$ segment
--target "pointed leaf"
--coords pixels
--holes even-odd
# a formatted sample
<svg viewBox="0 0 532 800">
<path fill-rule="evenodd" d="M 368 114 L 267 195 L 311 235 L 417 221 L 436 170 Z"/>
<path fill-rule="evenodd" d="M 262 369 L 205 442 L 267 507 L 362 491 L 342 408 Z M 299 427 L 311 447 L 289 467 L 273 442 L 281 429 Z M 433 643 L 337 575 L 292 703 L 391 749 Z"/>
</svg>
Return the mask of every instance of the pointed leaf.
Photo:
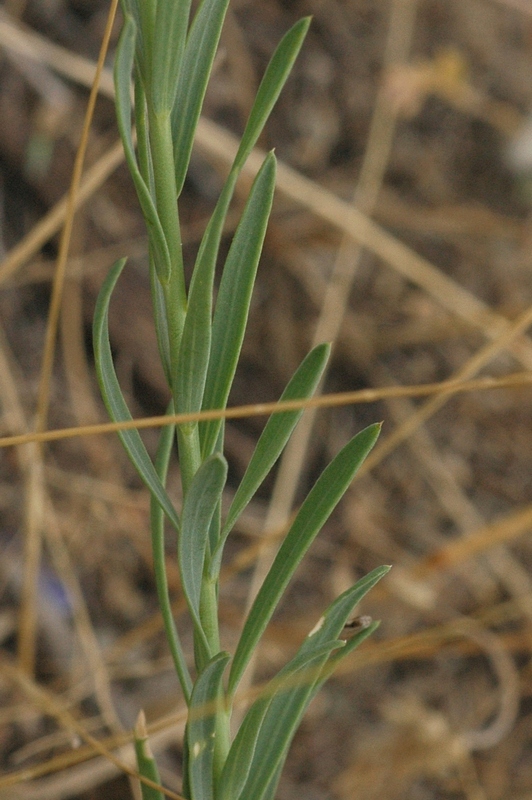
<svg viewBox="0 0 532 800">
<path fill-rule="evenodd" d="M 175 387 L 176 404 L 178 413 L 187 413 L 201 410 L 211 347 L 212 325 L 212 304 L 215 261 L 204 258 L 196 265 L 189 291 L 187 312 L 185 320 L 173 383 Z M 192 427 L 198 424 L 192 423 Z"/>
<path fill-rule="evenodd" d="M 117 120 L 127 162 L 147 226 L 159 276 L 162 282 L 166 281 L 170 273 L 170 257 L 164 233 L 150 192 L 141 174 L 137 164 L 131 130 L 131 77 L 135 53 L 136 26 L 132 16 L 126 16 L 116 52 L 114 72 L 115 88 L 115 100 Z"/>
<path fill-rule="evenodd" d="M 379 434 L 381 424 L 374 424 L 363 430 L 342 449 L 323 472 L 303 503 L 282 544 L 249 613 L 234 656 L 229 679 L 229 693 L 233 694 L 249 660 L 294 572 L 316 536 L 342 497 L 360 466 L 374 445 Z"/>
<path fill-rule="evenodd" d="M 271 59 L 260 85 L 235 159 L 234 166 L 239 169 L 247 159 L 257 141 L 287 79 L 303 43 L 311 21 L 309 16 L 298 21 L 285 35 L 277 47 Z"/>
<path fill-rule="evenodd" d="M 218 800 L 232 800 L 238 798 L 248 778 L 257 767 L 251 764 L 257 747 L 263 748 L 257 760 L 261 765 L 266 758 L 271 760 L 265 774 L 283 763 L 293 735 L 308 704 L 322 683 L 322 668 L 331 653 L 335 650 L 329 661 L 341 658 L 353 640 L 346 643 L 338 641 L 343 628 L 355 607 L 365 595 L 388 571 L 389 567 L 382 567 L 373 571 L 344 593 L 332 603 L 291 660 L 268 685 L 261 696 L 248 711 L 233 743 L 221 776 L 220 788 L 223 792 Z M 262 732 L 263 723 L 268 724 L 270 714 L 275 720 L 283 706 L 290 702 L 291 713 L 295 715 L 293 719 L 286 718 L 282 733 L 277 736 L 276 745 L 271 751 L 264 743 L 270 737 Z M 247 769 L 241 769 L 243 764 L 247 765 Z M 296 705 L 291 704 L 296 697 Z"/>
<path fill-rule="evenodd" d="M 161 784 L 160 777 L 155 759 L 151 750 L 145 724 L 144 712 L 140 712 L 134 731 L 134 744 L 138 770 L 139 774 L 143 777 L 157 784 Z M 164 794 L 159 790 L 152 786 L 146 784 L 141 781 L 141 786 L 142 800 L 164 800 Z"/>
<path fill-rule="evenodd" d="M 297 657 L 303 657 L 307 652 L 311 652 L 318 644 L 339 638 L 345 625 L 352 613 L 355 606 L 359 604 L 364 597 L 390 570 L 390 566 L 382 566 L 373 570 L 334 600 L 324 613 L 316 625 L 303 642 L 297 653 Z"/>
<path fill-rule="evenodd" d="M 263 430 L 248 466 L 232 501 L 217 550 L 213 557 L 212 574 L 216 573 L 219 568 L 224 544 L 228 535 L 236 521 L 272 468 L 285 446 L 304 410 L 299 410 L 272 414 Z M 330 345 L 324 344 L 316 347 L 309 353 L 291 379 L 280 398 L 281 401 L 308 398 L 313 394 L 323 373 L 330 351 Z"/>
<path fill-rule="evenodd" d="M 215 268 L 225 221 L 236 183 L 245 162 L 256 143 L 284 84 L 301 45 L 309 22 L 304 20 L 293 27 L 282 40 L 272 58 L 262 81 L 255 101 L 236 157 L 202 240 L 196 261 L 189 294 L 190 305 L 199 305 L 204 320 L 205 344 L 211 327 L 211 319 L 206 319 L 206 302 L 212 302 L 212 288 Z M 200 108 L 200 93 L 204 91 L 207 61 L 196 62 L 196 52 L 201 46 L 214 52 L 227 0 L 205 0 L 197 14 L 187 41 L 184 66 L 182 70 L 183 86 L 179 87 L 173 114 L 177 192 L 180 193 L 189 161 L 195 125 Z M 205 377 L 204 371 L 205 347 L 201 355 L 195 385 L 198 390 L 203 385 Z M 195 66 L 189 70 L 187 64 L 190 60 Z M 202 88 L 195 89 L 194 81 Z M 191 319 L 197 320 L 196 312 Z"/>
<path fill-rule="evenodd" d="M 214 750 L 216 727 L 216 713 L 221 687 L 223 672 L 230 658 L 229 654 L 221 652 L 211 660 L 196 682 L 193 691 L 187 727 L 188 767 L 188 781 L 190 796 L 190 800 L 213 800 L 214 796 L 213 776 L 214 760 Z"/>
<path fill-rule="evenodd" d="M 296 673 L 303 672 L 302 683 L 307 679 L 304 672 L 319 657 L 327 658 L 331 651 L 343 647 L 344 643 L 337 640 L 327 642 L 319 642 L 313 650 L 307 652 L 304 656 L 293 659 L 265 689 L 263 694 L 256 700 L 246 714 L 231 747 L 222 772 L 217 792 L 217 800 L 234 800 L 239 797 L 249 775 L 261 727 L 274 698 L 285 698 L 297 685 Z M 308 674 L 314 674 L 313 670 Z"/>
<path fill-rule="evenodd" d="M 187 39 L 184 56 L 179 78 L 172 116 L 172 124 L 176 173 L 177 196 L 181 194 L 189 163 L 195 133 L 223 24 L 229 0 L 203 0 L 195 16 Z"/>
<path fill-rule="evenodd" d="M 341 642 L 331 642 L 328 647 L 316 648 L 317 652 L 313 658 L 297 659 L 297 668 L 294 663 L 285 676 L 284 684 L 278 688 L 267 708 L 258 735 L 246 782 L 237 798 L 248 800 L 263 800 L 268 790 L 271 778 L 283 764 L 292 738 L 301 717 L 301 712 L 308 704 L 308 700 L 315 679 L 331 651 L 341 646 Z"/>
<path fill-rule="evenodd" d="M 116 422 L 132 419 L 131 415 L 120 389 L 113 362 L 109 339 L 108 324 L 109 304 L 114 287 L 127 259 L 120 259 L 111 269 L 101 288 L 97 301 L 93 325 L 93 342 L 96 370 L 101 393 L 111 419 Z M 162 508 L 177 531 L 180 527 L 179 518 L 157 474 L 138 431 L 134 429 L 117 432 L 125 449 L 143 481 Z"/>
<path fill-rule="evenodd" d="M 275 184 L 275 157 L 271 152 L 266 158 L 253 184 L 243 215 L 232 242 L 225 264 L 217 299 L 213 325 L 211 352 L 206 382 L 203 408 L 208 409 L 225 408 L 239 357 L 246 326 L 254 283 L 272 203 Z M 202 425 L 202 453 L 205 458 L 214 448 L 220 426 L 220 421 L 213 421 Z"/>
<path fill-rule="evenodd" d="M 274 681 L 282 680 L 287 689 L 281 696 L 281 691 L 277 692 L 266 710 L 260 727 L 249 773 L 249 779 L 241 796 L 247 800 L 263 800 L 270 796 L 265 787 L 270 775 L 284 764 L 293 737 L 309 704 L 327 679 L 334 671 L 342 659 L 356 648 L 378 627 L 378 623 L 373 623 L 346 642 L 342 648 L 334 647 L 335 638 L 340 635 L 354 608 L 370 590 L 391 569 L 385 565 L 374 570 L 335 600 L 326 611 L 318 623 L 304 641 L 295 656 Z M 325 652 L 320 654 L 320 646 Z"/>
<path fill-rule="evenodd" d="M 173 106 L 180 73 L 189 21 L 191 0 L 157 0 L 154 39 L 154 46 L 152 50 L 152 71 L 149 92 L 155 113 L 160 114 L 169 114 Z"/>
</svg>

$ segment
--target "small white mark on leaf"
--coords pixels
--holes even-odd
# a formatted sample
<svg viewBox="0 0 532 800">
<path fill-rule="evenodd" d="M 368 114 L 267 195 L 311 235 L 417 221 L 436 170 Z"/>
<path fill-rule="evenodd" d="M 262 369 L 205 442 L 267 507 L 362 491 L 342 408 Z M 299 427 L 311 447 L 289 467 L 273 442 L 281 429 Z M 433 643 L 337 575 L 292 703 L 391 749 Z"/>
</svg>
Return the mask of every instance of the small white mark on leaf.
<svg viewBox="0 0 532 800">
<path fill-rule="evenodd" d="M 206 743 L 198 741 L 194 743 L 192 750 L 192 754 L 194 758 L 198 758 L 200 754 L 204 748 L 205 744 Z"/>
<path fill-rule="evenodd" d="M 309 638 L 314 635 L 320 630 L 323 625 L 325 621 L 325 617 L 323 616 L 322 616 L 314 627 L 310 632 L 308 635 L 308 639 Z"/>
</svg>

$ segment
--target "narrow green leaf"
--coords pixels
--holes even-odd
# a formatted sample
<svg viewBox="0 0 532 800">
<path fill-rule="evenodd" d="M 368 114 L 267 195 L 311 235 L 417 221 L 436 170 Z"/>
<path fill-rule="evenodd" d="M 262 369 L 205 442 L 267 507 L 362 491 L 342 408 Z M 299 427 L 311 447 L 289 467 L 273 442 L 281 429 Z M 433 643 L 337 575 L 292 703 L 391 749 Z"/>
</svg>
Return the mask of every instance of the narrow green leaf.
<svg viewBox="0 0 532 800">
<path fill-rule="evenodd" d="M 360 466 L 376 442 L 380 429 L 380 424 L 374 424 L 363 430 L 342 449 L 323 472 L 303 503 L 282 544 L 249 613 L 234 656 L 229 679 L 229 694 L 233 694 L 249 660 L 294 572 L 316 536 L 342 497 Z"/>
<path fill-rule="evenodd" d="M 157 0 L 154 37 L 154 45 L 152 49 L 152 66 L 151 81 L 149 92 L 155 113 L 170 113 L 174 103 L 183 56 L 190 14 L 190 0 Z"/>
<path fill-rule="evenodd" d="M 314 698 L 323 685 L 333 674 L 341 661 L 349 655 L 377 630 L 380 625 L 380 621 L 375 621 L 356 634 L 353 638 L 348 640 L 345 647 L 335 653 L 333 653 L 323 668 L 319 678 L 314 685 L 309 702 Z"/>
<path fill-rule="evenodd" d="M 197 280 L 207 285 L 213 279 L 224 223 L 238 178 L 246 160 L 256 143 L 284 84 L 303 41 L 308 25 L 308 20 L 301 20 L 285 35 L 273 55 L 262 81 L 250 114 L 238 152 L 201 243 L 192 280 Z M 184 74 L 192 74 L 191 82 L 184 82 L 178 91 L 187 94 L 182 100 L 180 94 L 175 104 L 173 122 L 176 133 L 174 138 L 176 151 L 175 160 L 177 170 L 176 183 L 180 192 L 188 164 L 195 128 L 199 107 L 200 89 L 192 86 L 196 80 L 203 92 L 208 60 L 196 62 L 196 49 L 205 46 L 205 52 L 215 52 L 215 46 L 227 0 L 204 0 L 193 23 L 185 54 L 187 68 L 183 67 Z M 182 108 L 189 109 L 186 113 L 181 113 Z"/>
<path fill-rule="evenodd" d="M 155 327 L 159 353 L 165 376 L 169 387 L 173 386 L 172 384 L 169 329 L 166 313 L 165 293 L 158 276 L 154 258 L 150 255 L 150 280 L 151 294 Z"/>
<path fill-rule="evenodd" d="M 283 680 L 274 679 L 275 691 L 262 719 L 246 781 L 239 794 L 233 796 L 245 800 L 262 800 L 268 791 L 271 778 L 283 764 L 292 738 L 301 717 L 301 710 L 307 706 L 315 679 L 332 650 L 343 647 L 344 642 L 333 641 L 321 645 L 308 652 L 306 657 L 299 655 L 283 670 Z"/>
<path fill-rule="evenodd" d="M 248 200 L 228 254 L 221 281 L 214 315 L 211 351 L 206 381 L 203 408 L 208 409 L 225 408 L 239 357 L 246 326 L 253 287 L 273 199 L 275 184 L 275 157 L 271 152 L 266 158 L 253 184 Z M 215 444 L 220 426 L 219 420 L 203 424 L 202 435 L 202 454 L 205 458 L 211 453 Z"/>
<path fill-rule="evenodd" d="M 114 72 L 115 90 L 115 100 L 117 120 L 127 162 L 147 226 L 159 276 L 162 282 L 166 281 L 170 273 L 170 257 L 164 233 L 160 223 L 156 208 L 147 185 L 144 180 L 137 165 L 131 129 L 131 78 L 135 53 L 136 26 L 132 16 L 126 16 L 116 51 Z"/>
<path fill-rule="evenodd" d="M 111 419 L 116 422 L 132 419 L 131 415 L 120 389 L 113 362 L 109 339 L 108 324 L 109 304 L 113 290 L 127 260 L 122 259 L 114 264 L 102 286 L 97 300 L 93 324 L 93 343 L 97 376 L 103 399 Z M 137 429 L 117 432 L 131 460 L 145 484 L 161 506 L 175 529 L 179 532 L 180 524 L 178 516 L 158 476 Z"/>
<path fill-rule="evenodd" d="M 140 712 L 134 731 L 134 742 L 138 771 L 141 776 L 157 784 L 161 784 L 160 777 L 157 766 L 150 747 L 146 729 L 144 713 Z M 140 781 L 141 786 L 142 800 L 164 800 L 164 794 L 159 790 Z"/>
<path fill-rule="evenodd" d="M 182 334 L 179 356 L 177 360 L 173 382 L 178 413 L 187 413 L 201 410 L 211 346 L 212 326 L 212 306 L 214 271 L 215 262 L 203 257 L 200 263 L 197 262 L 189 290 L 188 307 Z"/>
<path fill-rule="evenodd" d="M 135 61 L 140 75 L 145 86 L 149 85 L 151 73 L 151 59 L 149 55 L 153 49 L 153 42 L 155 22 L 155 15 L 157 0 L 126 0 L 122 0 L 122 6 L 124 18 L 130 14 L 134 19 L 137 28 L 136 49 Z"/>
<path fill-rule="evenodd" d="M 202 239 L 194 270 L 189 293 L 189 308 L 195 309 L 191 316 L 189 325 L 202 326 L 204 348 L 198 354 L 194 383 L 195 390 L 194 405 L 205 380 L 207 342 L 210 347 L 211 316 L 212 288 L 214 275 L 224 224 L 236 183 L 246 159 L 256 143 L 288 75 L 291 66 L 301 46 L 309 21 L 302 21 L 287 33 L 279 45 L 271 60 L 264 77 L 250 115 L 238 153 Z M 176 176 L 177 189 L 180 194 L 188 165 L 197 120 L 210 67 L 208 54 L 214 55 L 228 0 L 204 0 L 196 16 L 187 41 L 183 68 L 172 120 L 174 131 Z M 204 59 L 197 59 L 196 54 L 200 49 L 206 54 Z M 186 336 L 193 336 L 191 330 Z"/>
<path fill-rule="evenodd" d="M 216 728 L 216 714 L 220 695 L 223 672 L 230 658 L 229 654 L 221 652 L 212 659 L 196 681 L 192 696 L 187 727 L 188 765 L 188 780 L 190 800 L 213 800 L 214 796 L 214 752 Z"/>
<path fill-rule="evenodd" d="M 237 800 L 248 777 L 257 742 L 258 733 L 268 706 L 271 701 L 271 695 L 257 699 L 246 714 L 238 730 L 223 768 L 216 794 L 216 800 Z"/>
<path fill-rule="evenodd" d="M 217 800 L 234 800 L 239 797 L 249 775 L 260 731 L 274 698 L 280 698 L 281 702 L 298 686 L 296 673 L 302 673 L 302 683 L 308 680 L 304 673 L 316 659 L 322 657 L 327 658 L 332 651 L 343 647 L 344 643 L 337 640 L 328 642 L 319 642 L 313 650 L 309 650 L 302 656 L 295 657 L 265 688 L 263 693 L 253 704 L 246 714 L 228 754 L 220 779 L 217 792 Z M 308 673 L 314 675 L 316 671 L 312 670 Z"/>
<path fill-rule="evenodd" d="M 202 463 L 192 480 L 184 500 L 181 518 L 181 531 L 179 540 L 178 555 L 183 590 L 192 616 L 198 629 L 202 630 L 200 611 L 200 603 L 202 582 L 206 553 L 209 541 L 209 530 L 213 516 L 220 500 L 227 476 L 227 463 L 221 454 L 216 453 Z"/>
<path fill-rule="evenodd" d="M 270 775 L 284 764 L 292 739 L 308 706 L 323 684 L 345 656 L 351 652 L 376 629 L 379 623 L 373 623 L 339 647 L 338 638 L 354 609 L 367 593 L 391 569 L 385 565 L 374 570 L 345 592 L 332 603 L 307 637 L 290 663 L 286 665 L 272 682 L 273 686 L 280 685 L 267 708 L 256 734 L 256 742 L 249 770 L 249 777 L 241 796 L 247 800 L 263 800 L 270 796 L 266 788 Z"/>
<path fill-rule="evenodd" d="M 219 800 L 233 800 L 239 797 L 248 778 L 258 768 L 263 769 L 263 782 L 267 781 L 267 776 L 284 762 L 293 735 L 308 704 L 316 692 L 316 686 L 322 684 L 322 667 L 332 652 L 336 650 L 331 657 L 340 659 L 353 640 L 346 643 L 338 641 L 343 628 L 355 607 L 365 595 L 388 571 L 389 567 L 381 567 L 371 572 L 333 602 L 300 647 L 296 654 L 264 690 L 264 694 L 249 709 L 235 738 L 222 773 L 220 784 L 221 794 Z M 269 726 L 268 717 L 276 719 L 288 702 L 294 718 L 284 717 L 281 733 L 276 733 L 276 742 L 270 741 L 271 735 L 262 731 L 263 724 Z M 242 796 L 248 798 L 247 789 Z M 255 757 L 260 767 L 253 763 Z"/>
<path fill-rule="evenodd" d="M 268 785 L 265 791 L 263 800 L 275 800 L 277 789 L 280 779 L 284 763 L 280 762 L 276 769 L 272 774 L 269 780 Z"/>
<path fill-rule="evenodd" d="M 318 644 L 339 638 L 342 631 L 354 609 L 366 595 L 390 570 L 390 566 L 382 566 L 373 570 L 334 600 L 324 613 L 316 625 L 303 642 L 297 653 L 297 657 L 303 657 L 307 652 L 312 652 Z"/>
<path fill-rule="evenodd" d="M 144 182 L 153 197 L 154 188 L 153 165 L 151 159 L 148 124 L 147 113 L 146 98 L 143 84 L 137 67 L 135 73 L 134 87 L 135 97 L 134 109 L 137 138 L 137 157 L 139 169 Z"/>
<path fill-rule="evenodd" d="M 159 605 L 167 639 L 177 676 L 180 682 L 186 703 L 189 704 L 192 691 L 192 682 L 181 642 L 176 627 L 170 600 L 166 570 L 165 555 L 165 515 L 159 503 L 152 494 L 150 505 L 150 522 L 154 568 Z M 166 481 L 169 463 L 174 443 L 175 425 L 169 425 L 162 429 L 155 460 L 155 469 L 164 487 Z M 175 412 L 172 401 L 168 410 L 169 415 Z"/>
<path fill-rule="evenodd" d="M 224 544 L 234 524 L 278 459 L 303 412 L 302 410 L 274 413 L 269 419 L 260 437 L 251 459 L 231 504 L 216 552 L 213 557 L 212 574 L 216 573 L 219 568 Z M 289 382 L 280 399 L 282 401 L 308 398 L 313 394 L 323 373 L 330 351 L 329 344 L 322 344 L 313 349 L 304 360 Z"/>
<path fill-rule="evenodd" d="M 203 0 L 195 16 L 188 36 L 172 114 L 172 123 L 174 147 L 174 159 L 176 167 L 176 183 L 178 196 L 181 194 L 189 163 L 195 133 L 223 24 L 229 0 Z"/>
<path fill-rule="evenodd" d="M 234 162 L 234 167 L 240 169 L 248 157 L 256 143 L 287 79 L 303 43 L 311 21 L 309 16 L 298 21 L 285 35 L 274 52 L 260 85 Z"/>
</svg>

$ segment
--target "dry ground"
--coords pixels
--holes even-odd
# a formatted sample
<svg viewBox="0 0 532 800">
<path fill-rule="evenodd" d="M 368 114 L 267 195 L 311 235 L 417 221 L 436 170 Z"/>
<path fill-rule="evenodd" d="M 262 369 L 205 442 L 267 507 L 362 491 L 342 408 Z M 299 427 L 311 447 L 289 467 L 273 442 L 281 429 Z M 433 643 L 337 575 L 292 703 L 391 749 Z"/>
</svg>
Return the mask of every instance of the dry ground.
<svg viewBox="0 0 532 800">
<path fill-rule="evenodd" d="M 381 628 L 315 702 L 297 735 L 278 800 L 524 800 L 532 798 L 531 650 L 532 646 L 532 415 L 530 390 L 532 299 L 530 192 L 522 162 L 527 136 L 519 133 L 532 105 L 532 2 L 526 0 L 239 0 L 233 2 L 204 115 L 221 128 L 202 127 L 182 207 L 187 259 L 191 261 L 231 154 L 223 131 L 240 132 L 264 66 L 281 34 L 301 15 L 315 15 L 308 41 L 262 141 L 285 164 L 263 256 L 243 358 L 231 404 L 275 399 L 313 340 L 333 340 L 336 348 L 323 392 L 338 392 L 514 376 L 506 385 L 471 384 L 458 393 L 390 396 L 319 412 L 245 517 L 229 548 L 221 608 L 226 646 L 234 643 L 252 577 L 268 556 L 260 545 L 285 517 L 333 453 L 356 431 L 372 420 L 385 420 L 380 445 L 309 555 L 264 641 L 256 682 L 283 663 L 335 595 L 380 562 L 395 565 L 389 576 L 364 604 L 363 612 L 383 620 Z M 48 800 L 130 798 L 129 779 L 92 745 L 125 742 L 139 708 L 146 709 L 166 786 L 178 792 L 182 705 L 157 616 L 149 543 L 147 498 L 113 435 L 66 439 L 45 446 L 42 459 L 30 445 L 6 448 L 0 463 L 0 797 Z M 30 430 L 37 403 L 61 215 L 56 206 L 67 191 L 108 5 L 100 0 L 4 0 L 0 18 L 0 433 L 4 437 Z M 120 159 L 108 75 L 104 77 L 88 144 L 87 168 L 103 172 L 76 217 L 64 287 L 47 427 L 60 428 L 105 420 L 90 361 L 90 322 L 96 293 L 110 264 L 123 254 L 130 260 L 112 309 L 111 336 L 120 377 L 135 417 L 161 413 L 167 401 L 150 320 L 145 237 L 131 183 Z M 231 485 L 240 477 L 264 420 L 255 416 L 227 427 Z M 171 540 L 167 564 L 177 612 L 182 608 Z M 129 764 L 128 746 L 114 753 Z"/>
</svg>

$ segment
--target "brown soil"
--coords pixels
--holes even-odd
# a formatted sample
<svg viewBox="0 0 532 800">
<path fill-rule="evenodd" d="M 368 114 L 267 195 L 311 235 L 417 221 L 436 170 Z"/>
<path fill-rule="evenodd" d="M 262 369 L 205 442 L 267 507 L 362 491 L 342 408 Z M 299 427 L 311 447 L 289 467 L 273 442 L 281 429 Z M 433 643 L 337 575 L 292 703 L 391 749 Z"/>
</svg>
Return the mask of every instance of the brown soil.
<svg viewBox="0 0 532 800">
<path fill-rule="evenodd" d="M 532 305 L 531 239 L 524 122 L 532 104 L 532 13 L 526 0 L 239 0 L 232 4 L 204 115 L 238 136 L 267 61 L 283 32 L 303 14 L 315 16 L 307 42 L 260 145 L 314 183 L 305 191 L 282 170 L 231 405 L 276 399 L 317 335 L 336 342 L 324 393 L 518 374 L 511 386 L 381 400 L 320 411 L 302 459 L 295 505 L 334 453 L 364 424 L 384 420 L 381 443 L 306 559 L 263 643 L 256 682 L 283 664 L 332 599 L 359 577 L 382 562 L 395 567 L 364 603 L 362 612 L 383 621 L 380 628 L 314 702 L 295 740 L 278 794 L 278 800 L 523 800 L 532 796 L 532 723 L 529 718 L 531 626 L 532 430 L 529 319 L 511 339 L 507 331 Z M 98 800 L 132 797 L 129 781 L 101 756 L 90 761 L 73 720 L 102 742 L 132 727 L 141 707 L 153 724 L 182 707 L 157 613 L 149 539 L 148 499 L 115 438 L 110 435 L 67 439 L 45 446 L 42 475 L 34 450 L 7 448 L 0 463 L 0 753 L 0 797 Z M 35 411 L 58 240 L 57 228 L 37 240 L 38 224 L 67 192 L 89 91 L 63 53 L 55 63 L 48 42 L 93 62 L 97 57 L 109 5 L 98 0 L 5 0 L 0 19 L 0 371 L 1 436 L 30 430 Z M 91 364 L 90 326 L 96 295 L 110 264 L 123 254 L 130 257 L 111 308 L 111 339 L 120 380 L 135 417 L 162 413 L 168 399 L 151 321 L 145 233 L 131 182 L 123 163 L 113 170 L 76 215 L 66 280 L 47 425 L 56 429 L 106 420 Z M 239 628 L 275 477 L 265 483 L 227 548 L 228 577 L 220 601 L 226 648 L 232 648 Z M 204 137 L 194 155 L 182 207 L 186 262 L 190 265 L 227 168 L 228 154 Z M 237 486 L 264 420 L 252 417 L 226 426 L 231 489 Z M 86 164 L 95 165 L 117 141 L 113 104 L 105 92 L 98 99 Z M 165 726 L 153 738 L 165 786 L 179 792 L 181 728 Z M 168 540 L 168 576 L 178 609 L 180 594 L 172 538 Z M 335 197 L 356 205 L 375 225 L 334 206 Z M 15 666 L 17 654 L 36 677 L 36 686 Z M 37 635 L 31 633 L 31 607 L 37 610 Z M 245 193 L 239 194 L 231 224 L 237 220 Z M 150 430 L 144 440 L 152 449 L 158 437 Z M 173 473 L 169 483 L 177 501 L 178 480 Z"/>
</svg>

